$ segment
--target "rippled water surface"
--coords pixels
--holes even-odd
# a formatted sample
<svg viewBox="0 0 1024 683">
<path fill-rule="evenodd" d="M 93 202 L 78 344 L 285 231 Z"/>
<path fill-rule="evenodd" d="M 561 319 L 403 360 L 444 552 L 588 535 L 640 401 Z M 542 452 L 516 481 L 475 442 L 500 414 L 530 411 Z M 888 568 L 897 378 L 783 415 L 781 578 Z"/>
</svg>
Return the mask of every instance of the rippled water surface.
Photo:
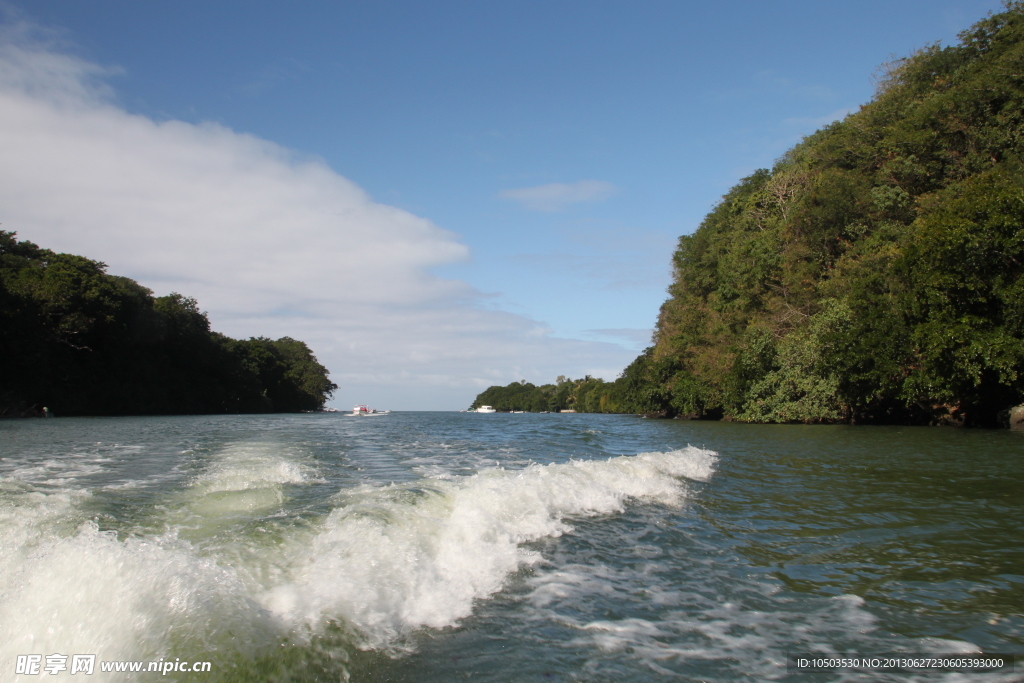
<svg viewBox="0 0 1024 683">
<path fill-rule="evenodd" d="M 210 660 L 210 674 L 168 673 L 161 680 L 313 681 L 762 681 L 1021 681 L 1024 667 L 991 674 L 802 672 L 786 669 L 787 653 L 1024 653 L 1024 433 L 916 428 L 776 426 L 643 420 L 631 416 L 425 413 L 395 413 L 383 416 L 303 415 L 24 420 L 0 422 L 0 680 L 155 680 L 158 673 L 16 674 L 18 655 L 95 653 L 99 661 Z"/>
</svg>

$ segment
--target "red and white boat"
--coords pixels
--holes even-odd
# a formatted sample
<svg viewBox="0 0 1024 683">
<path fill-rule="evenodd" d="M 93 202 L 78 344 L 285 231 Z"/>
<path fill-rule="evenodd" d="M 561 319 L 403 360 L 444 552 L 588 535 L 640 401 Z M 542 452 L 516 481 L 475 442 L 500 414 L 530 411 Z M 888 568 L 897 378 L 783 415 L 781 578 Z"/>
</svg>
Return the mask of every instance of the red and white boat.
<svg viewBox="0 0 1024 683">
<path fill-rule="evenodd" d="M 389 413 L 391 411 L 380 411 L 368 407 L 367 405 L 361 404 L 354 406 L 353 412 L 348 415 L 353 416 L 365 416 L 384 415 Z"/>
</svg>

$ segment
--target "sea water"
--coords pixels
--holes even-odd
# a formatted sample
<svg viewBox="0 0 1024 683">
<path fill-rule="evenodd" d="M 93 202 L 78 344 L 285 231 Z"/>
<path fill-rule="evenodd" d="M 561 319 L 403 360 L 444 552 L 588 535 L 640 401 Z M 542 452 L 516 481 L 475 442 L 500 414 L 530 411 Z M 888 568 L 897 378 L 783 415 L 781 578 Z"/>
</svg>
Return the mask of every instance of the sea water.
<svg viewBox="0 0 1024 683">
<path fill-rule="evenodd" d="M 860 681 L 1024 681 L 1024 662 L 995 673 L 802 671 L 787 665 L 787 655 L 1024 653 L 1024 433 L 889 427 L 783 426 L 644 420 L 629 415 L 400 413 L 363 418 L 325 413 L 304 415 L 49 419 L 0 422 L 0 680 L 405 681 Z M 209 672 L 104 672 L 101 662 L 209 662 Z M 67 668 L 25 673 L 28 655 L 66 657 Z M 71 673 L 71 655 L 95 655 L 95 673 Z"/>
</svg>

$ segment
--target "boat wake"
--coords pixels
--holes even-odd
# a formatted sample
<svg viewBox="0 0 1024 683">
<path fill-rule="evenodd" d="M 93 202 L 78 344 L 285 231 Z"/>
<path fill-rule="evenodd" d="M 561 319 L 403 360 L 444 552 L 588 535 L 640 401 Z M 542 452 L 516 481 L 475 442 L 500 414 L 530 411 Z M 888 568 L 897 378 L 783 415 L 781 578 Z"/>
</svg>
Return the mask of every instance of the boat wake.
<svg viewBox="0 0 1024 683">
<path fill-rule="evenodd" d="M 305 486 L 324 483 L 296 454 L 228 449 L 189 485 L 152 510 L 166 522 L 125 531 L 102 530 L 88 491 L 45 492 L 8 478 L 0 486 L 0 659 L 9 663 L 22 653 L 98 653 L 101 659 L 153 660 L 183 652 L 203 652 L 232 668 L 267 654 L 267 647 L 311 642 L 340 627 L 349 645 L 364 649 L 399 649 L 417 629 L 450 626 L 472 613 L 474 602 L 499 592 L 509 575 L 541 559 L 526 543 L 571 532 L 576 519 L 621 513 L 632 499 L 673 506 L 685 501 L 688 481 L 705 481 L 714 473 L 716 454 L 690 446 L 676 451 L 525 467 L 518 470 L 488 469 L 471 476 L 345 489 L 335 495 L 326 514 L 312 516 L 288 511 L 289 495 Z"/>
<path fill-rule="evenodd" d="M 499 591 L 507 574 L 540 560 L 538 553 L 524 548 L 523 543 L 570 532 L 573 518 L 621 512 L 629 499 L 643 499 L 677 506 L 686 494 L 683 479 L 706 480 L 713 471 L 715 456 L 710 452 L 690 447 L 679 451 L 530 467 L 519 471 L 487 470 L 471 477 L 449 480 L 423 480 L 409 484 L 362 488 L 337 495 L 338 506 L 323 522 L 311 545 L 294 549 L 293 581 L 270 589 L 261 599 L 270 611 L 291 622 L 312 625 L 341 615 L 362 634 L 364 647 L 383 647 L 418 627 L 445 627 L 470 614 L 473 601 Z"/>
</svg>

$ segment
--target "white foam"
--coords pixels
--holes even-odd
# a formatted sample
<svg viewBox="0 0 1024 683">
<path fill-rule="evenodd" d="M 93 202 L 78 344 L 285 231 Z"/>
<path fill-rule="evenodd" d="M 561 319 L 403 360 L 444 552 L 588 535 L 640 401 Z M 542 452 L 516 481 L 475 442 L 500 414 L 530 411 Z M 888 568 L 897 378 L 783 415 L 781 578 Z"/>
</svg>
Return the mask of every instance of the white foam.
<svg viewBox="0 0 1024 683">
<path fill-rule="evenodd" d="M 118 536 L 99 530 L 80 506 L 91 497 L 85 492 L 40 493 L 10 479 L 0 483 L 0 662 L 13 662 L 19 653 L 97 653 L 102 660 L 152 660 L 174 652 L 197 652 L 224 660 L 255 657 L 262 649 L 285 641 L 304 642 L 333 622 L 357 633 L 360 647 L 395 647 L 414 628 L 447 626 L 470 614 L 474 601 L 496 592 L 511 572 L 540 558 L 523 543 L 570 530 L 572 518 L 616 513 L 633 497 L 677 505 L 685 496 L 685 478 L 706 479 L 713 472 L 715 455 L 690 447 L 680 451 L 531 467 L 516 471 L 488 470 L 472 476 L 385 487 L 366 486 L 337 495 L 337 508 L 313 527 L 282 526 L 272 535 L 221 534 L 215 523 L 206 534 L 183 540 L 171 509 L 169 532 L 158 537 Z M 315 472 L 296 455 L 250 446 L 222 452 L 175 503 L 189 516 L 240 514 L 241 509 L 211 511 L 209 504 L 219 496 L 257 496 L 309 481 Z M 272 554 L 273 570 L 260 565 Z"/>
<path fill-rule="evenodd" d="M 0 662 L 12 663 L 18 654 L 95 653 L 102 659 L 157 659 L 176 647 L 210 656 L 226 646 L 232 652 L 254 654 L 258 648 L 273 643 L 280 633 L 280 625 L 247 596 L 243 585 L 231 570 L 195 555 L 186 544 L 169 548 L 165 542 L 153 542 L 132 538 L 120 542 L 112 533 L 101 533 L 93 523 L 85 523 L 71 537 L 46 539 L 18 558 L 5 554 L 4 585 L 0 596 Z"/>
<path fill-rule="evenodd" d="M 233 445 L 217 453 L 213 462 L 182 491 L 171 505 L 177 512 L 168 519 L 172 525 L 192 527 L 201 534 L 209 534 L 241 517 L 246 518 L 280 508 L 284 502 L 284 487 L 317 481 L 314 469 L 303 462 L 304 454 L 272 443 L 245 443 Z"/>
<path fill-rule="evenodd" d="M 101 532 L 82 505 L 92 499 L 90 492 L 79 490 L 40 491 L 16 479 L 0 479 L 0 662 L 14 662 L 18 654 L 97 654 L 101 660 L 155 660 L 174 649 L 218 657 L 255 656 L 259 649 L 279 642 L 288 628 L 252 599 L 251 580 L 245 568 L 225 565 L 169 534 L 154 538 L 130 536 L 120 541 L 114 532 Z M 222 495 L 230 482 L 251 488 L 247 492 L 263 492 L 268 483 L 291 482 L 304 475 L 271 463 L 250 469 L 251 476 L 238 478 L 230 465 L 220 464 L 197 481 L 201 504 L 209 490 Z M 94 678 L 105 679 L 99 671 Z"/>
<path fill-rule="evenodd" d="M 773 592 L 773 587 L 744 579 L 730 589 L 737 592 L 736 601 L 722 600 L 722 596 L 698 586 L 676 589 L 650 602 L 658 604 L 656 621 L 638 617 L 582 621 L 574 617 L 575 605 L 591 603 L 596 595 L 621 599 L 624 585 L 627 592 L 648 586 L 651 577 L 621 568 L 573 565 L 536 577 L 530 600 L 537 616 L 576 629 L 579 635 L 568 640 L 566 648 L 593 652 L 585 668 L 594 671 L 604 670 L 610 662 L 627 669 L 641 667 L 661 675 L 676 676 L 680 666 L 706 664 L 735 666 L 735 671 L 756 680 L 775 680 L 785 673 L 785 654 L 797 642 L 806 650 L 830 652 L 832 639 L 870 633 L 876 626 L 876 618 L 864 608 L 864 601 L 856 595 L 843 595 L 821 600 L 814 611 L 788 611 L 786 601 L 774 602 L 772 610 L 756 609 L 760 597 Z"/>
<path fill-rule="evenodd" d="M 310 467 L 300 462 L 301 456 L 277 444 L 263 444 L 247 443 L 232 446 L 217 454 L 216 461 L 208 467 L 207 471 L 195 479 L 193 486 L 204 493 L 223 491 L 239 491 L 272 487 L 284 484 L 301 484 L 309 480 L 312 472 Z"/>
<path fill-rule="evenodd" d="M 7 567 L 14 566 L 16 559 L 31 551 L 43 540 L 57 534 L 66 533 L 62 527 L 67 527 L 69 518 L 77 505 L 91 496 L 87 491 L 72 491 L 42 492 L 16 480 L 5 478 L 0 481 L 0 558 L 7 558 Z M 9 573 L 0 571 L 0 592 L 8 582 Z"/>
<path fill-rule="evenodd" d="M 415 628 L 449 626 L 470 613 L 474 601 L 499 591 L 506 577 L 521 566 L 535 563 L 540 555 L 521 546 L 525 542 L 569 532 L 571 518 L 620 512 L 629 498 L 640 498 L 672 505 L 680 503 L 685 491 L 681 477 L 702 481 L 712 475 L 717 456 L 710 451 L 689 447 L 678 451 L 540 466 L 535 464 L 518 471 L 486 470 L 475 476 L 380 488 L 365 487 L 339 496 L 340 506 L 326 520 L 310 547 L 294 551 L 300 558 L 293 573 L 294 581 L 268 590 L 261 600 L 269 609 L 287 619 L 314 626 L 328 619 L 342 619 L 362 633 L 365 647 L 382 647 Z"/>
<path fill-rule="evenodd" d="M 981 650 L 970 642 L 932 638 L 898 638 L 879 628 L 879 621 L 861 596 L 851 594 L 795 599 L 759 577 L 734 577 L 724 595 L 714 581 L 722 575 L 709 564 L 705 582 L 700 566 L 691 567 L 686 585 L 654 580 L 661 571 L 656 562 L 633 568 L 596 563 L 563 565 L 530 578 L 530 623 L 549 622 L 578 635 L 568 635 L 562 645 L 567 651 L 589 653 L 581 672 L 604 678 L 645 669 L 659 676 L 678 678 L 681 671 L 717 670 L 713 680 L 778 680 L 787 678 L 786 653 L 796 650 L 838 657 L 846 652 L 975 653 Z M 879 680 L 1007 683 L 1021 680 L 1001 674 L 938 674 L 917 676 L 901 674 Z M 590 605 L 604 602 L 615 613 L 628 600 L 631 609 L 654 617 L 626 616 L 615 619 L 585 620 L 596 611 Z M 866 681 L 863 672 L 836 672 L 836 681 Z"/>
</svg>

